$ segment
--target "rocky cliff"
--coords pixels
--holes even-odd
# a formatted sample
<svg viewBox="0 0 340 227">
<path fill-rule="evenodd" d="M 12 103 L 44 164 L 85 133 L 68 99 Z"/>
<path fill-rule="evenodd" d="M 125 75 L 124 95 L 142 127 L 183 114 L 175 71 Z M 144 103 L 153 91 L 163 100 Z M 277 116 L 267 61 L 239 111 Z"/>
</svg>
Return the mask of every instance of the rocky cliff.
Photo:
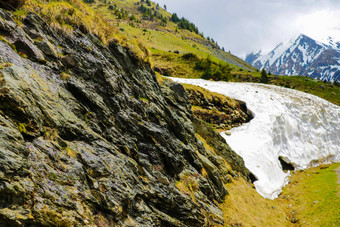
<svg viewBox="0 0 340 227">
<path fill-rule="evenodd" d="M 0 9 L 0 216 L 0 226 L 212 226 L 224 225 L 223 214 L 218 205 L 228 193 L 225 184 L 233 177 L 242 176 L 247 180 L 252 176 L 244 166 L 243 160 L 230 149 L 221 137 L 202 121 L 193 117 L 189 100 L 182 85 L 167 81 L 160 86 L 149 64 L 138 60 L 130 50 L 114 42 L 104 45 L 97 36 L 76 31 L 67 34 L 54 31 L 38 16 L 30 11 L 20 25 L 12 19 L 12 14 Z M 208 134 L 211 138 L 207 142 L 216 145 L 213 153 L 197 138 Z"/>
</svg>

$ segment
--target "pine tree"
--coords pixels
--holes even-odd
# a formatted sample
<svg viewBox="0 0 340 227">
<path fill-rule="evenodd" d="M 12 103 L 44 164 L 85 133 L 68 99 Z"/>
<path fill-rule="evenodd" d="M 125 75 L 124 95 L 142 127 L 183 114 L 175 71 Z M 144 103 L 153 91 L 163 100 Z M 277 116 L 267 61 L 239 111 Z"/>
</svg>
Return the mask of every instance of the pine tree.
<svg viewBox="0 0 340 227">
<path fill-rule="evenodd" d="M 265 69 L 263 68 L 261 72 L 261 76 L 260 81 L 262 83 L 268 83 L 268 77 Z"/>
<path fill-rule="evenodd" d="M 176 13 L 173 13 L 171 19 L 171 21 L 175 22 L 175 23 L 180 21 L 180 20 Z"/>
</svg>

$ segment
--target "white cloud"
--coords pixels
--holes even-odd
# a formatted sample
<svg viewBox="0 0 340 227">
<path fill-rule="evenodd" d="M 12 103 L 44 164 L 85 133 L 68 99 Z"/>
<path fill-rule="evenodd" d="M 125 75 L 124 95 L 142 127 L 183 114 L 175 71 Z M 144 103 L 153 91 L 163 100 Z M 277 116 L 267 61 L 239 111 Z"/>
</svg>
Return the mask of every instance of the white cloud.
<svg viewBox="0 0 340 227">
<path fill-rule="evenodd" d="M 335 28 L 340 29 L 340 0 L 303 0 L 301 1 L 291 0 L 213 0 L 209 1 L 203 0 L 155 0 L 162 5 L 166 4 L 169 11 L 178 13 L 180 17 L 183 16 L 194 22 L 205 35 L 212 37 L 222 46 L 233 53 L 242 57 L 251 51 L 260 49 L 267 50 L 274 48 L 278 43 L 289 39 L 299 33 L 304 33 L 313 37 L 330 32 L 330 28 Z"/>
<path fill-rule="evenodd" d="M 339 21 L 340 10 L 338 11 L 321 10 L 315 12 L 309 13 L 311 14 L 302 15 L 296 19 L 295 24 L 297 28 L 301 30 L 301 32 L 312 37 L 316 39 L 323 40 L 327 36 L 332 36 L 340 40 L 340 19 Z"/>
</svg>

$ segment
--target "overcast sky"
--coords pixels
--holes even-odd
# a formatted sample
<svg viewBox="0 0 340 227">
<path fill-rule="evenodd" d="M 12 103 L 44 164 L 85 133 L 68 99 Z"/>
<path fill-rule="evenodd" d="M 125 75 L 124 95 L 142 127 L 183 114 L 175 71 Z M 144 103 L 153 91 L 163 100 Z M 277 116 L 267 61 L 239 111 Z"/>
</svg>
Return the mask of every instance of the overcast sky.
<svg viewBox="0 0 340 227">
<path fill-rule="evenodd" d="M 196 25 L 205 36 L 211 37 L 227 50 L 240 57 L 245 57 L 246 54 L 261 49 L 264 51 L 272 50 L 276 45 L 293 37 L 301 33 L 311 36 L 312 38 L 319 39 L 327 34 L 338 37 L 340 41 L 340 0 L 208 0 L 154 0 L 162 6 L 165 4 L 170 13 L 176 12 L 180 17 L 184 16 Z"/>
</svg>

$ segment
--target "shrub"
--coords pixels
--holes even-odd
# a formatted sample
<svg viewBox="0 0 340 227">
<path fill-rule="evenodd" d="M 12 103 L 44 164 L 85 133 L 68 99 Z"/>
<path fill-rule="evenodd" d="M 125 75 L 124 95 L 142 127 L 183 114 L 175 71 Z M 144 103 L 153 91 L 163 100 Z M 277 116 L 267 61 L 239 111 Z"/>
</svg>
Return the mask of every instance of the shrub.
<svg viewBox="0 0 340 227">
<path fill-rule="evenodd" d="M 217 81 L 221 80 L 228 81 L 230 78 L 230 70 L 229 66 L 225 65 L 213 65 L 213 67 L 209 68 L 210 69 L 204 71 L 201 77 L 201 78 L 206 79 L 211 79 Z"/>
<path fill-rule="evenodd" d="M 197 62 L 198 58 L 197 55 L 196 55 L 193 53 L 185 53 L 187 54 L 183 54 L 182 57 L 184 60 L 196 60 Z"/>
<path fill-rule="evenodd" d="M 23 5 L 24 5 L 26 0 L 0 0 L 0 7 L 5 9 L 7 10 L 11 10 L 13 11 L 19 8 Z"/>
<path fill-rule="evenodd" d="M 132 21 L 136 21 L 136 18 L 134 14 L 132 14 L 129 19 Z"/>
<path fill-rule="evenodd" d="M 206 59 L 202 59 L 196 62 L 194 68 L 195 69 L 201 71 L 209 69 L 213 63 L 210 58 L 209 55 Z"/>
<path fill-rule="evenodd" d="M 151 6 L 151 4 L 150 0 L 146 0 L 146 4 L 149 6 Z"/>
<path fill-rule="evenodd" d="M 218 81 L 221 80 L 227 81 L 230 79 L 231 73 L 231 69 L 227 63 L 218 63 L 218 64 L 214 62 L 208 57 L 206 59 L 202 59 L 196 62 L 195 65 L 194 69 L 201 71 L 203 71 L 201 78 L 206 79 L 210 79 Z"/>
<path fill-rule="evenodd" d="M 268 83 L 268 77 L 265 69 L 263 68 L 261 72 L 261 76 L 260 81 L 262 83 Z"/>
</svg>

